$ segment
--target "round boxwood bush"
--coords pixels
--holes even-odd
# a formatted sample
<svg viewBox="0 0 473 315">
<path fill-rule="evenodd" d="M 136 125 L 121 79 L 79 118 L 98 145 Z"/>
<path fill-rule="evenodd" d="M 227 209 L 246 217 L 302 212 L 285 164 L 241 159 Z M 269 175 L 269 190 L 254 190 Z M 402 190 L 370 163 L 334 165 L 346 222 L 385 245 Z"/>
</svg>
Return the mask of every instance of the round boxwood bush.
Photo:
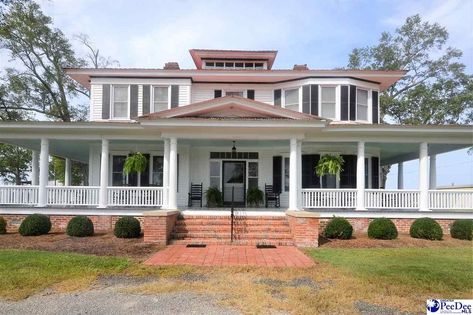
<svg viewBox="0 0 473 315">
<path fill-rule="evenodd" d="M 2 217 L 0 217 L 0 234 L 6 234 L 6 228 L 7 224 L 6 220 Z"/>
<path fill-rule="evenodd" d="M 323 235 L 324 237 L 332 239 L 350 239 L 352 235 L 353 231 L 353 227 L 352 226 L 346 219 L 337 217 L 334 217 L 334 218 L 330 220 L 324 230 Z"/>
<path fill-rule="evenodd" d="M 119 219 L 116 222 L 114 230 L 114 235 L 119 238 L 139 238 L 141 233 L 141 228 L 139 220 L 133 217 L 123 217 Z"/>
<path fill-rule="evenodd" d="M 67 235 L 71 236 L 80 237 L 92 236 L 94 233 L 94 227 L 92 221 L 86 216 L 74 216 L 68 223 L 66 231 Z"/>
<path fill-rule="evenodd" d="M 443 232 L 441 226 L 434 220 L 430 218 L 419 218 L 414 221 L 410 228 L 410 236 L 414 238 L 418 238 L 432 240 L 441 240 L 443 236 Z"/>
<path fill-rule="evenodd" d="M 48 216 L 41 214 L 31 214 L 24 219 L 21 223 L 19 229 L 19 233 L 23 236 L 36 236 L 46 234 L 51 230 L 51 222 Z"/>
<path fill-rule="evenodd" d="M 454 221 L 451 227 L 450 231 L 452 238 L 460 239 L 465 240 L 472 240 L 473 238 L 473 220 L 458 220 Z"/>
<path fill-rule="evenodd" d="M 397 229 L 394 223 L 390 219 L 386 218 L 375 218 L 370 224 L 368 228 L 368 234 L 369 238 L 388 240 L 396 239 L 398 235 Z"/>
</svg>

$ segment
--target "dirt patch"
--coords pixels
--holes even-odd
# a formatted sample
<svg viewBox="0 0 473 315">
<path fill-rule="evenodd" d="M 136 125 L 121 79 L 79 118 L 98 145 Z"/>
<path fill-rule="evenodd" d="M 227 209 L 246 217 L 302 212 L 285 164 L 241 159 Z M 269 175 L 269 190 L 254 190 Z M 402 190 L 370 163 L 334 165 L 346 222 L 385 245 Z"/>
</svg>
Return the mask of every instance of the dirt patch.
<svg viewBox="0 0 473 315">
<path fill-rule="evenodd" d="M 135 239 L 121 239 L 117 238 L 112 234 L 97 234 L 91 237 L 70 237 L 64 233 L 50 233 L 46 235 L 36 236 L 24 237 L 17 233 L 8 233 L 10 234 L 0 235 L 0 249 L 27 249 L 51 251 L 64 252 L 70 252 L 103 256 L 122 256 L 132 258 L 141 261 L 145 260 L 162 248 L 157 245 L 144 243 L 143 238 Z"/>
<path fill-rule="evenodd" d="M 319 242 L 319 246 L 325 248 L 395 248 L 418 247 L 465 247 L 473 245 L 471 241 L 460 240 L 451 238 L 449 235 L 444 235 L 444 239 L 441 241 L 435 241 L 411 238 L 408 234 L 399 234 L 398 238 L 394 240 L 384 240 L 370 239 L 366 233 L 356 233 L 351 239 L 347 240 L 327 239 L 320 237 Z"/>
<path fill-rule="evenodd" d="M 363 315 L 376 315 L 380 314 L 389 315 L 411 315 L 411 313 L 403 312 L 390 308 L 374 304 L 368 303 L 364 301 L 359 301 L 355 302 L 355 308 Z"/>
</svg>

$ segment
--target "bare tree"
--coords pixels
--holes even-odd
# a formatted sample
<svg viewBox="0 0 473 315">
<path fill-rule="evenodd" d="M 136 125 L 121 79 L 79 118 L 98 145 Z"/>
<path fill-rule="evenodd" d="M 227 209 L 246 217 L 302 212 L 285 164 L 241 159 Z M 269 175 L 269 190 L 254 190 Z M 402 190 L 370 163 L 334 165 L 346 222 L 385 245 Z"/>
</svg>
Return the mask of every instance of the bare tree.
<svg viewBox="0 0 473 315">
<path fill-rule="evenodd" d="M 120 65 L 119 61 L 111 58 L 110 56 L 105 57 L 100 54 L 100 50 L 94 46 L 94 45 L 87 34 L 78 34 L 73 37 L 86 47 L 87 51 L 85 63 L 95 68 L 102 68 L 119 67 Z"/>
</svg>

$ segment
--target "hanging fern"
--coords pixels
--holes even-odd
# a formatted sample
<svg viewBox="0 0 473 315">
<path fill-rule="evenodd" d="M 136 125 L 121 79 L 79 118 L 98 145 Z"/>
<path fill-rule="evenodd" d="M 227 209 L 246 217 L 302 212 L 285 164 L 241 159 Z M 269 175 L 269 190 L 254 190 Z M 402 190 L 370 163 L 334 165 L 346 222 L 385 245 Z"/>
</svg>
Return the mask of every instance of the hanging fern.
<svg viewBox="0 0 473 315">
<path fill-rule="evenodd" d="M 343 171 L 343 167 L 344 161 L 342 157 L 341 156 L 329 155 L 323 155 L 320 159 L 315 168 L 315 173 L 316 171 L 317 176 L 321 177 L 327 175 L 336 175 Z"/>
<path fill-rule="evenodd" d="M 145 171 L 147 166 L 148 166 L 148 160 L 142 153 L 138 152 L 127 157 L 124 164 L 123 170 L 125 174 L 136 173 L 141 173 Z"/>
</svg>

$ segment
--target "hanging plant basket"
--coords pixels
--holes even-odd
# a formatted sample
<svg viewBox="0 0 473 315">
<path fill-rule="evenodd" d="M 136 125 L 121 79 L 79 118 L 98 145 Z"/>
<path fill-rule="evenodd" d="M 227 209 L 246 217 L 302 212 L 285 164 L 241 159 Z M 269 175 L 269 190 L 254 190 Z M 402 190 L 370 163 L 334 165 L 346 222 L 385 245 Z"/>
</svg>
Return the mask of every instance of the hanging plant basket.
<svg viewBox="0 0 473 315">
<path fill-rule="evenodd" d="M 333 155 L 327 154 L 328 155 L 323 155 L 320 159 L 315 168 L 315 172 L 317 176 L 322 177 L 326 175 L 336 175 L 341 174 L 339 173 L 343 171 L 343 166 L 344 162 L 343 158 L 340 156 Z"/>
<path fill-rule="evenodd" d="M 140 186 L 141 174 L 141 173 L 145 171 L 148 165 L 148 161 L 146 157 L 141 153 L 139 152 L 135 152 L 137 153 L 132 154 L 126 158 L 124 165 L 123 170 L 126 175 L 133 173 L 137 173 L 138 175 L 138 186 Z"/>
</svg>

